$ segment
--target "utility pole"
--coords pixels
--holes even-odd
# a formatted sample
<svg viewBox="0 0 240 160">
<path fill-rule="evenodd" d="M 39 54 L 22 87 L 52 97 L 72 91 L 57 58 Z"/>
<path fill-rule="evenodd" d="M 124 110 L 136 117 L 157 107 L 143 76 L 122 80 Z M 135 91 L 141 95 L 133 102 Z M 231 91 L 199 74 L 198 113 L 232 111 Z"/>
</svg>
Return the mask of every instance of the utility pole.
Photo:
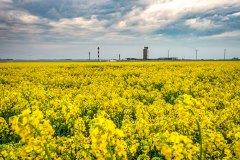
<svg viewBox="0 0 240 160">
<path fill-rule="evenodd" d="M 90 60 L 90 51 L 89 53 L 89 62 Z"/>
<path fill-rule="evenodd" d="M 121 57 L 120 53 L 119 56 L 119 62 L 121 58 Z"/>
<path fill-rule="evenodd" d="M 168 50 L 168 60 L 169 58 L 169 54 L 170 52 L 168 48 Z"/>
<path fill-rule="evenodd" d="M 198 57 L 198 49 L 196 49 L 196 61 Z"/>
<path fill-rule="evenodd" d="M 226 49 L 224 49 L 224 61 L 226 57 Z"/>
<path fill-rule="evenodd" d="M 98 48 L 98 62 L 99 60 L 99 50 L 100 48 L 98 46 L 97 50 Z"/>
</svg>

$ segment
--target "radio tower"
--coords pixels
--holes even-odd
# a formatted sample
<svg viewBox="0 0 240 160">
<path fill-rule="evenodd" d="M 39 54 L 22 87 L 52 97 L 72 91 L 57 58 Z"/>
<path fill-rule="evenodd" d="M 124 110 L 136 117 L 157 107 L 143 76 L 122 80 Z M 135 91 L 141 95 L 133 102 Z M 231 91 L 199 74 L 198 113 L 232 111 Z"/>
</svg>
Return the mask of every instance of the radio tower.
<svg viewBox="0 0 240 160">
<path fill-rule="evenodd" d="M 98 48 L 98 62 L 99 60 L 99 50 L 100 48 L 98 46 L 97 50 Z"/>
</svg>

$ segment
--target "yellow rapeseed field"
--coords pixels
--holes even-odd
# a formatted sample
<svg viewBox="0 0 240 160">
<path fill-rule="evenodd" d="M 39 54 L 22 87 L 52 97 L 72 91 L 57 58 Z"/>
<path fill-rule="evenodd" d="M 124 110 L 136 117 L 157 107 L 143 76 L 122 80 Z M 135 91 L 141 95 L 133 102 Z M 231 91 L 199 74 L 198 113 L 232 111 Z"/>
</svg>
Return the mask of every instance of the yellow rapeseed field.
<svg viewBox="0 0 240 160">
<path fill-rule="evenodd" d="M 0 159 L 137 159 L 217 159 L 240 159 L 240 62 L 234 62 L 113 62 L 93 63 L 79 62 L 30 62 L 18 63 L 0 63 Z"/>
</svg>

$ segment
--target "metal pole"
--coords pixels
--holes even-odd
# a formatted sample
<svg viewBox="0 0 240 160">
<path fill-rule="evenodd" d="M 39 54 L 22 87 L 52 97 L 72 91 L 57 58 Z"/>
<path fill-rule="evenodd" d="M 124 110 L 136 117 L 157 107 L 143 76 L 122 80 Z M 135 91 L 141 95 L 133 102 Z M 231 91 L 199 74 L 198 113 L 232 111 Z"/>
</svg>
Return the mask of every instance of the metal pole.
<svg viewBox="0 0 240 160">
<path fill-rule="evenodd" d="M 120 57 L 121 57 L 119 53 L 119 60 L 119 62 L 121 58 Z"/>
<path fill-rule="evenodd" d="M 89 53 L 89 62 L 90 60 L 90 51 Z"/>
<path fill-rule="evenodd" d="M 168 60 L 169 58 L 169 49 L 168 51 Z"/>
<path fill-rule="evenodd" d="M 98 48 L 98 62 L 99 60 L 99 50 L 100 48 L 98 46 L 97 50 Z"/>
</svg>

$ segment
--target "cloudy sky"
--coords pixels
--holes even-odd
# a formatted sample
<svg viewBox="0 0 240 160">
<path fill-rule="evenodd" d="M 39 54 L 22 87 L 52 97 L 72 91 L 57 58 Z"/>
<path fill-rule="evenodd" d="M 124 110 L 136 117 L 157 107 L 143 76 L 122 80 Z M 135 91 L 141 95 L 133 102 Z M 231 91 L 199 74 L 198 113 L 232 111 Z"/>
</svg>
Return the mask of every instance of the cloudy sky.
<svg viewBox="0 0 240 160">
<path fill-rule="evenodd" d="M 223 58 L 225 47 L 227 51 L 226 58 L 240 57 L 240 0 L 0 0 L 0 58 L 27 59 L 60 59 L 64 58 L 81 59 L 88 58 L 88 52 L 91 52 L 91 58 L 97 58 L 97 47 L 100 46 L 100 58 L 117 58 L 120 53 L 122 58 L 131 57 L 142 58 L 142 50 L 144 46 L 149 46 L 150 52 L 150 58 L 166 57 L 169 48 L 170 52 L 170 56 L 181 58 L 195 58 L 195 50 L 198 49 L 198 58 Z"/>
</svg>

